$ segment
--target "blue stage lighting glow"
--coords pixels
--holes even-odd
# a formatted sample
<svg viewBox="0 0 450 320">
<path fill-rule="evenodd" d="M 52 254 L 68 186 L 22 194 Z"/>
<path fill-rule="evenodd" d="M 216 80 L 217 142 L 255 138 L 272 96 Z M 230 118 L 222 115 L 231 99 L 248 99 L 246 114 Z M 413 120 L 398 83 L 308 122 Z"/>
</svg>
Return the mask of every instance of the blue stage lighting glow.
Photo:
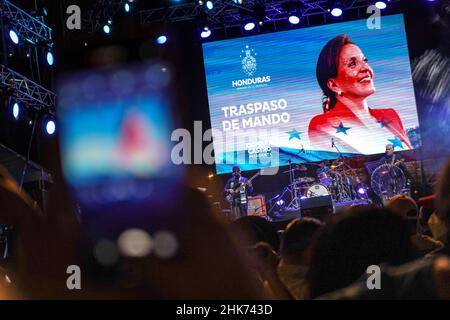
<svg viewBox="0 0 450 320">
<path fill-rule="evenodd" d="M 290 23 L 295 25 L 299 23 L 300 21 L 299 17 L 295 15 L 293 15 L 289 16 L 289 19 L 288 19 Z"/>
<path fill-rule="evenodd" d="M 212 10 L 214 7 L 214 5 L 212 1 L 207 1 L 206 4 L 206 6 L 208 10 Z"/>
<path fill-rule="evenodd" d="M 244 29 L 247 31 L 250 31 L 254 29 L 256 25 L 255 24 L 254 22 L 249 22 L 244 25 Z"/>
<path fill-rule="evenodd" d="M 9 32 L 9 36 L 11 40 L 14 44 L 18 44 L 19 42 L 19 38 L 17 34 L 14 30 L 10 30 Z"/>
<path fill-rule="evenodd" d="M 211 34 L 211 30 L 207 29 L 206 29 L 202 31 L 200 35 L 202 39 L 203 38 L 208 38 Z"/>
<path fill-rule="evenodd" d="M 111 29 L 109 25 L 104 25 L 103 28 L 104 33 L 109 34 L 111 31 Z"/>
<path fill-rule="evenodd" d="M 129 3 L 125 3 L 124 8 L 125 12 L 128 12 L 126 13 L 130 12 L 131 8 Z"/>
<path fill-rule="evenodd" d="M 168 39 L 165 35 L 162 35 L 158 37 L 156 41 L 158 43 L 156 44 L 162 45 L 166 43 Z"/>
<path fill-rule="evenodd" d="M 338 17 L 342 15 L 342 9 L 338 8 L 334 8 L 331 10 L 331 14 L 336 17 Z"/>
<path fill-rule="evenodd" d="M 387 6 L 385 2 L 383 1 L 377 1 L 375 4 L 378 9 L 385 9 Z"/>
<path fill-rule="evenodd" d="M 46 56 L 47 63 L 51 66 L 54 64 L 54 57 L 51 51 L 49 51 Z"/>
<path fill-rule="evenodd" d="M 16 101 L 13 106 L 13 117 L 17 120 L 18 120 L 20 112 L 20 107 L 18 103 Z"/>
<path fill-rule="evenodd" d="M 56 125 L 54 120 L 48 120 L 46 124 L 46 131 L 48 135 L 53 135 L 55 133 L 56 129 Z"/>
</svg>

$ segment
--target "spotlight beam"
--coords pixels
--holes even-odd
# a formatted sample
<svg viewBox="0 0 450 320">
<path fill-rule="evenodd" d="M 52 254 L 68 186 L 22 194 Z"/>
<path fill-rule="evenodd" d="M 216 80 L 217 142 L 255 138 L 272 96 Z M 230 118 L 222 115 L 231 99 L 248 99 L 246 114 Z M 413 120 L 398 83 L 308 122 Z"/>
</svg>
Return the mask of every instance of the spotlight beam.
<svg viewBox="0 0 450 320">
<path fill-rule="evenodd" d="M 13 116 L 17 121 L 19 118 L 20 112 L 21 110 L 20 105 L 16 102 L 15 101 L 12 108 Z"/>
<path fill-rule="evenodd" d="M 54 119 L 52 118 L 47 118 L 49 119 L 45 119 L 44 121 L 46 133 L 49 135 L 53 135 L 55 133 L 56 129 L 56 124 Z"/>
</svg>

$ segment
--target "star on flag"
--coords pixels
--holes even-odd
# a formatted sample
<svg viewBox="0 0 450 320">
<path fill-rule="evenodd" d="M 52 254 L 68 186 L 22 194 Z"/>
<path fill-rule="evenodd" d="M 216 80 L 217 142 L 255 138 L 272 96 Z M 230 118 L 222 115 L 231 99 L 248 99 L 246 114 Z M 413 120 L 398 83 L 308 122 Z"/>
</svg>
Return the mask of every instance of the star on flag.
<svg viewBox="0 0 450 320">
<path fill-rule="evenodd" d="M 299 132 L 295 129 L 291 130 L 293 131 L 287 132 L 290 136 L 289 139 L 290 142 L 293 139 L 297 138 L 297 139 L 301 140 L 301 136 L 299 136 L 303 133 L 301 132 Z"/>
<path fill-rule="evenodd" d="M 402 141 L 396 136 L 394 139 L 388 139 L 388 141 L 392 143 L 394 150 L 395 148 L 396 147 L 400 147 L 398 148 L 404 149 Z"/>
<path fill-rule="evenodd" d="M 348 136 L 347 131 L 351 129 L 351 127 L 345 127 L 342 122 L 342 120 L 339 125 L 340 126 L 333 126 L 333 128 L 335 128 L 337 130 L 336 133 L 343 133 Z"/>
</svg>

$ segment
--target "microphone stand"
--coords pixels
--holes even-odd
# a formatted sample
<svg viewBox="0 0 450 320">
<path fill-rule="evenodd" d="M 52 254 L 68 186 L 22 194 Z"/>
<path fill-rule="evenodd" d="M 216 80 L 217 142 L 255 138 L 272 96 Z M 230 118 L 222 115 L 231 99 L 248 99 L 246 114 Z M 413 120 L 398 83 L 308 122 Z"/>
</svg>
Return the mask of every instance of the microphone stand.
<svg viewBox="0 0 450 320">
<path fill-rule="evenodd" d="M 338 184 L 337 189 L 338 187 L 338 196 L 336 200 L 337 200 L 341 201 L 343 197 L 343 188 L 341 184 Z M 343 159 L 343 158 L 342 154 L 340 150 L 334 142 L 334 140 L 332 137 L 332 147 L 336 149 L 337 150 L 339 154 L 339 158 L 337 159 Z"/>
<path fill-rule="evenodd" d="M 303 144 L 300 144 L 301 148 L 300 150 L 299 148 L 299 152 L 296 153 L 298 154 L 302 153 L 305 154 L 306 152 L 304 148 Z"/>
<path fill-rule="evenodd" d="M 334 142 L 334 139 L 332 142 L 332 147 L 336 149 L 337 150 L 339 154 L 339 158 L 343 158 L 342 154 L 340 150 Z"/>
</svg>

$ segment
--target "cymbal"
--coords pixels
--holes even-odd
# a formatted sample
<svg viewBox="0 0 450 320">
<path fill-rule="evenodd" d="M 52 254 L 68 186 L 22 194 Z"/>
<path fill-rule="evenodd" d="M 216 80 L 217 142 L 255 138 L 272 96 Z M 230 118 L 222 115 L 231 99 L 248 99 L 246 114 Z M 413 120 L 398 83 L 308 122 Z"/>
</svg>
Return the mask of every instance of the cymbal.
<svg viewBox="0 0 450 320">
<path fill-rule="evenodd" d="M 309 163 L 309 165 L 319 167 L 321 167 L 323 165 L 314 163 Z"/>
<path fill-rule="evenodd" d="M 330 167 L 331 169 L 335 169 L 340 167 L 344 165 L 344 163 L 342 162 L 335 162 L 337 163 L 333 163 Z"/>
<path fill-rule="evenodd" d="M 315 182 L 315 178 L 313 177 L 303 177 L 296 179 L 296 182 L 299 183 L 311 183 Z"/>
<path fill-rule="evenodd" d="M 281 173 L 288 173 L 298 171 L 307 171 L 307 168 L 305 166 L 301 165 L 297 166 L 295 166 L 291 169 L 283 172 Z"/>
</svg>

